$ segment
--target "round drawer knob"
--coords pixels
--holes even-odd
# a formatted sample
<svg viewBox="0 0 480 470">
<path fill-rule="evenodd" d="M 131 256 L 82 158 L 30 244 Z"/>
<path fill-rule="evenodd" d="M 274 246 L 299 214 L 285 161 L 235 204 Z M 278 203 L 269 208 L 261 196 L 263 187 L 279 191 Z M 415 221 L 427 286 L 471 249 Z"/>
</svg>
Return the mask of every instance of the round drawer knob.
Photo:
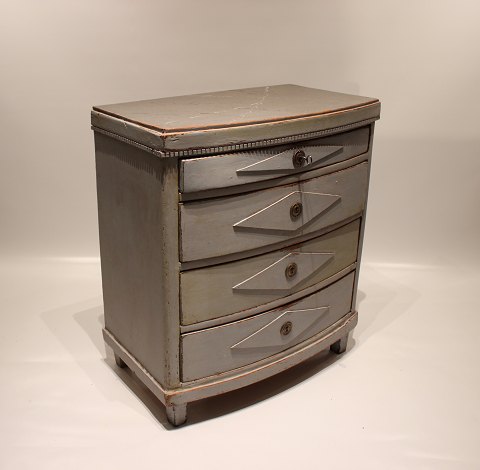
<svg viewBox="0 0 480 470">
<path fill-rule="evenodd" d="M 302 214 L 303 208 L 302 203 L 300 202 L 296 202 L 298 203 L 293 204 L 290 209 L 290 214 L 292 219 L 296 219 Z"/>
<path fill-rule="evenodd" d="M 294 262 L 288 265 L 285 270 L 285 276 L 289 279 L 293 278 L 297 273 L 297 268 L 298 270 L 297 264 Z"/>
<path fill-rule="evenodd" d="M 306 153 L 302 150 L 298 150 L 294 152 L 292 159 L 294 168 L 300 168 L 304 166 L 307 160 Z"/>
<path fill-rule="evenodd" d="M 289 335 L 292 330 L 293 326 L 291 321 L 286 321 L 281 327 L 280 331 L 281 335 L 285 336 Z"/>
</svg>

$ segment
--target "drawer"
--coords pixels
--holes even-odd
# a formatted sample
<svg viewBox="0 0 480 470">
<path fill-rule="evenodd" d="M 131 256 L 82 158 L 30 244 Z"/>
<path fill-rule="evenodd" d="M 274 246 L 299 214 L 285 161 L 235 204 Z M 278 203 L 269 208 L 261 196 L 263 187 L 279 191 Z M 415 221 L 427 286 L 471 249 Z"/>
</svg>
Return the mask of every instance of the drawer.
<svg viewBox="0 0 480 470">
<path fill-rule="evenodd" d="M 182 335 L 181 339 L 182 357 L 182 381 L 189 381 L 224 372 L 253 363 L 283 351 L 321 332 L 345 315 L 351 310 L 351 305 L 354 282 L 354 273 L 352 272 L 337 282 L 299 301 L 271 311 L 225 325 Z"/>
<path fill-rule="evenodd" d="M 254 249 L 277 243 L 320 230 L 360 213 L 365 207 L 368 176 L 368 162 L 341 171 L 297 183 L 239 195 L 180 204 L 180 217 L 181 233 L 180 260 L 183 262 L 221 256 Z"/>
<path fill-rule="evenodd" d="M 356 220 L 338 229 L 306 242 L 262 255 L 209 267 L 182 272 L 180 276 L 181 288 L 180 292 L 182 324 L 186 325 L 221 317 L 263 305 L 299 292 L 320 282 L 356 262 L 360 225 L 360 221 Z"/>
<path fill-rule="evenodd" d="M 366 152 L 368 148 L 370 132 L 369 127 L 364 127 L 359 129 L 330 136 L 291 144 L 215 156 L 183 160 L 181 164 L 180 183 L 180 190 L 186 193 L 228 187 L 272 179 L 308 171 L 343 161 Z"/>
</svg>

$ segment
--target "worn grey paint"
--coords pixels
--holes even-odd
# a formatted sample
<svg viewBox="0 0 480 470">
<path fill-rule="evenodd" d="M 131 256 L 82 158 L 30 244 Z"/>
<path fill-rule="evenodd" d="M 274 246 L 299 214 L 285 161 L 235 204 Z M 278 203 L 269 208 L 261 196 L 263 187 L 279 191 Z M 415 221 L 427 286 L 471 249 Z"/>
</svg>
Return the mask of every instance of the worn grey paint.
<svg viewBox="0 0 480 470">
<path fill-rule="evenodd" d="M 200 269 L 189 270 L 181 273 L 181 300 L 182 322 L 185 325 L 220 317 L 247 310 L 258 305 L 267 310 L 271 302 L 301 291 L 316 284 L 352 264 L 356 259 L 360 224 L 358 220 L 336 230 L 304 243 L 262 255 Z M 333 253 L 333 259 L 317 268 L 317 262 L 305 268 L 312 273 L 304 278 L 301 268 L 293 281 L 291 289 L 279 290 L 279 286 L 284 288 L 286 283 L 285 273 L 286 263 L 285 256 L 295 252 L 304 254 L 310 262 L 312 253 Z M 276 288 L 271 290 L 258 289 L 258 275 L 250 289 L 234 288 L 241 282 L 260 272 L 269 283 L 275 280 Z M 263 271 L 274 263 L 273 268 Z"/>
<path fill-rule="evenodd" d="M 291 347 L 325 329 L 350 311 L 354 274 L 352 273 L 341 280 L 316 293 L 288 306 L 229 324 L 205 330 L 182 335 L 182 380 L 187 381 L 210 376 L 252 363 Z M 285 321 L 291 321 L 293 328 L 291 333 L 283 338 L 280 332 L 281 324 Z M 259 335 L 260 331 L 264 346 L 260 346 L 257 341 L 252 341 L 252 335 Z M 246 345 L 240 346 L 247 338 L 251 338 Z"/>
<path fill-rule="evenodd" d="M 102 135 L 95 135 L 97 182 L 102 278 L 106 329 L 146 367 L 156 380 L 167 387 L 179 384 L 179 347 L 178 328 L 179 294 L 178 233 L 176 229 L 178 220 L 176 191 L 177 185 L 177 166 L 174 159 L 160 160 L 137 149 Z"/>
<path fill-rule="evenodd" d="M 182 236 L 181 245 L 181 261 L 187 261 L 220 256 L 235 252 L 239 252 L 269 245 L 287 239 L 291 239 L 329 226 L 361 212 L 364 207 L 367 183 L 368 166 L 365 162 L 352 168 L 296 184 L 284 186 L 237 196 L 181 204 L 180 211 Z M 339 202 L 320 214 L 317 208 L 317 198 L 310 197 L 302 198 L 302 192 L 339 196 Z M 239 222 L 260 212 L 264 212 L 256 218 L 267 228 L 238 227 Z M 304 206 L 302 217 L 292 222 L 289 208 L 296 202 L 302 202 Z M 271 205 L 287 197 L 289 198 L 288 204 L 282 204 L 282 211 Z M 309 222 L 302 224 L 303 218 Z M 269 229 L 276 226 L 279 229 Z"/>
<path fill-rule="evenodd" d="M 335 282 L 356 269 L 358 263 L 354 262 L 343 269 L 311 286 L 305 288 L 299 291 L 294 291 L 290 294 L 273 300 L 267 304 L 260 304 L 253 307 L 230 314 L 187 325 L 180 325 L 180 332 L 187 333 L 199 330 L 213 327 L 228 323 L 264 312 L 264 311 L 277 308 L 311 294 Z"/>
<path fill-rule="evenodd" d="M 275 122 L 337 112 L 372 103 L 377 103 L 378 99 L 345 94 L 293 85 L 269 86 L 163 98 L 106 105 L 94 106 L 94 110 L 99 111 L 148 128 L 168 133 L 224 127 L 241 126 L 266 122 Z"/>
<path fill-rule="evenodd" d="M 299 135 L 298 140 L 308 138 L 306 134 L 378 118 L 381 106 L 377 99 L 344 94 L 291 85 L 273 86 L 141 101 L 137 102 L 95 106 L 92 112 L 92 126 L 113 133 L 161 152 L 167 157 L 172 152 L 191 155 L 204 154 L 201 149 L 209 148 L 213 151 L 236 150 L 263 140 L 265 145 L 274 145 L 273 139 L 279 139 L 289 136 Z"/>
<path fill-rule="evenodd" d="M 107 330 L 103 330 L 104 340 L 122 359 L 127 365 L 143 383 L 163 404 L 176 406 L 235 390 L 265 379 L 288 369 L 317 354 L 347 335 L 358 323 L 358 312 L 352 311 L 335 323 L 318 334 L 284 351 L 249 365 L 220 374 L 214 377 L 210 377 L 189 382 L 182 382 L 181 387 L 171 388 L 164 387 L 151 376 L 148 372 Z"/>
<path fill-rule="evenodd" d="M 369 126 L 328 137 L 285 145 L 207 157 L 182 160 L 181 165 L 180 186 L 182 191 L 187 193 L 219 188 L 227 188 L 259 181 L 272 180 L 281 176 L 307 173 L 312 170 L 343 161 L 366 152 L 368 148 L 369 136 Z M 292 158 L 294 151 L 300 149 L 304 150 L 308 155 L 312 155 L 312 163 L 301 168 L 294 168 L 292 164 Z"/>
<path fill-rule="evenodd" d="M 354 291 L 352 299 L 352 309 L 355 310 L 356 306 L 360 268 L 360 262 L 362 257 L 363 247 L 363 242 L 365 231 L 366 216 L 368 196 L 369 186 L 370 182 L 371 160 L 371 155 L 373 146 L 373 142 L 375 125 L 373 122 L 371 126 L 369 147 L 369 151 L 370 155 L 369 158 L 368 173 L 365 205 L 361 220 L 360 234 L 358 250 L 358 266 L 356 271 L 355 278 Z"/>
<path fill-rule="evenodd" d="M 365 138 L 379 115 L 380 103 L 376 100 L 296 87 L 283 86 L 210 95 L 207 107 L 199 96 L 167 100 L 173 107 L 167 109 L 163 100 L 140 104 L 98 108 L 91 113 L 96 146 L 100 238 L 105 309 L 104 340 L 113 348 L 118 364 L 128 366 L 165 405 L 168 419 L 177 426 L 185 420 L 187 402 L 243 387 L 287 369 L 331 345 L 335 353 L 345 350 L 348 334 L 358 322 L 353 308 L 358 276 L 357 243 L 362 241 L 372 136 Z M 193 308 L 209 295 L 201 290 L 188 289 L 187 280 L 202 280 L 203 285 L 223 270 L 222 282 L 217 282 L 215 318 Z M 290 150 L 301 147 L 313 155 L 302 170 L 289 169 Z M 301 218 L 285 218 L 284 213 L 294 201 L 305 204 Z M 282 271 L 293 260 L 297 261 L 299 279 L 282 280 Z M 180 193 L 188 167 L 195 170 L 196 177 L 187 176 L 190 192 Z M 161 122 L 169 113 L 181 118 L 161 128 Z M 273 165 L 264 156 L 282 150 Z M 321 151 L 312 146 L 312 139 L 324 139 Z M 261 175 L 259 179 L 235 181 L 235 177 Z M 249 299 L 244 305 L 230 300 L 248 295 Z M 246 152 L 255 149 L 247 163 L 240 162 Z M 284 324 L 285 338 L 277 335 Z M 199 115 L 190 113 L 198 103 Z M 255 102 L 249 100 L 256 94 L 261 98 Z M 212 337 L 208 346 L 201 339 Z M 181 248 L 187 247 L 187 256 L 183 256 Z M 189 324 L 180 325 L 182 316 Z"/>
<path fill-rule="evenodd" d="M 275 186 L 281 186 L 308 180 L 331 173 L 349 168 L 363 162 L 368 162 L 370 158 L 370 151 L 365 153 L 351 158 L 347 160 L 332 164 L 325 167 L 320 167 L 304 172 L 287 175 L 275 178 Z M 184 202 L 229 196 L 271 188 L 273 184 L 271 180 L 265 180 L 256 182 L 222 188 L 186 193 L 179 193 L 179 201 Z"/>
</svg>

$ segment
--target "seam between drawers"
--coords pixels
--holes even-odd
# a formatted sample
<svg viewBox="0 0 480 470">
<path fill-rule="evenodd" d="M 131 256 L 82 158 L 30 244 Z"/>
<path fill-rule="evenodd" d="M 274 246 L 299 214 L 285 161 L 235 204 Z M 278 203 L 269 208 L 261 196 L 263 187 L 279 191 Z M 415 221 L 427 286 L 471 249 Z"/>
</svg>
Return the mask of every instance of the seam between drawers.
<svg viewBox="0 0 480 470">
<path fill-rule="evenodd" d="M 254 362 L 231 370 L 201 378 L 187 381 L 181 381 L 182 388 L 192 387 L 192 388 L 205 386 L 206 388 L 211 384 L 232 378 L 238 377 L 240 375 L 247 374 L 252 370 L 267 368 L 273 363 L 280 361 L 284 361 L 291 357 L 296 355 L 297 352 L 310 347 L 316 343 L 324 341 L 330 336 L 340 327 L 346 326 L 353 318 L 355 327 L 357 311 L 351 310 L 334 323 L 315 335 L 285 350 Z M 176 392 L 172 390 L 172 395 Z"/>
<path fill-rule="evenodd" d="M 370 160 L 370 150 L 345 160 L 321 167 L 311 169 L 307 171 L 287 175 L 279 176 L 275 178 L 246 183 L 224 187 L 214 188 L 191 192 L 179 192 L 180 196 L 180 203 L 187 203 L 213 199 L 217 198 L 235 196 L 248 193 L 304 182 L 319 177 L 328 175 L 336 172 L 345 170 Z"/>
<path fill-rule="evenodd" d="M 363 210 L 355 214 L 334 224 L 330 225 L 318 230 L 302 235 L 271 244 L 262 246 L 256 248 L 224 255 L 196 260 L 181 262 L 181 272 L 185 271 L 218 265 L 253 257 L 285 248 L 291 245 L 296 245 L 305 242 L 333 231 L 356 220 L 362 216 Z"/>
<path fill-rule="evenodd" d="M 224 326 L 237 321 L 244 320 L 269 311 L 281 308 L 291 303 L 297 302 L 325 288 L 342 279 L 357 268 L 357 262 L 355 262 L 325 279 L 292 294 L 252 308 L 221 317 L 203 321 L 188 325 L 180 325 L 180 331 L 182 335 L 220 326 Z"/>
</svg>

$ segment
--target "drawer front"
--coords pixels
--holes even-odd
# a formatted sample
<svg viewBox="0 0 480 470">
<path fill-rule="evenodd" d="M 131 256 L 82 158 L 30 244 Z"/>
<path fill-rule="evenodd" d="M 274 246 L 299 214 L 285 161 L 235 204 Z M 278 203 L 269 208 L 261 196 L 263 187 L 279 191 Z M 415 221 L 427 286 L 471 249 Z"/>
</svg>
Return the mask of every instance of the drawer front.
<svg viewBox="0 0 480 470">
<path fill-rule="evenodd" d="M 368 163 L 364 162 L 348 169 L 298 183 L 250 193 L 234 196 L 180 204 L 181 232 L 181 247 L 180 258 L 183 262 L 221 256 L 253 249 L 284 241 L 322 229 L 358 214 L 363 210 L 365 205 L 368 177 Z"/>
<path fill-rule="evenodd" d="M 283 351 L 319 333 L 334 323 L 350 311 L 354 281 L 354 272 L 316 293 L 288 306 L 225 325 L 182 335 L 182 381 L 189 381 L 214 375 L 253 363 Z"/>
<path fill-rule="evenodd" d="M 324 280 L 352 264 L 356 261 L 360 226 L 360 222 L 357 220 L 336 230 L 304 243 L 262 255 L 206 268 L 195 269 L 181 273 L 181 302 L 182 324 L 187 325 L 224 316 L 259 306 L 293 294 Z"/>
<path fill-rule="evenodd" d="M 180 190 L 186 193 L 228 187 L 272 179 L 288 175 L 300 173 L 340 162 L 367 152 L 370 132 L 368 126 L 355 130 L 327 137 L 286 145 L 222 155 L 184 160 L 181 163 Z"/>
</svg>

